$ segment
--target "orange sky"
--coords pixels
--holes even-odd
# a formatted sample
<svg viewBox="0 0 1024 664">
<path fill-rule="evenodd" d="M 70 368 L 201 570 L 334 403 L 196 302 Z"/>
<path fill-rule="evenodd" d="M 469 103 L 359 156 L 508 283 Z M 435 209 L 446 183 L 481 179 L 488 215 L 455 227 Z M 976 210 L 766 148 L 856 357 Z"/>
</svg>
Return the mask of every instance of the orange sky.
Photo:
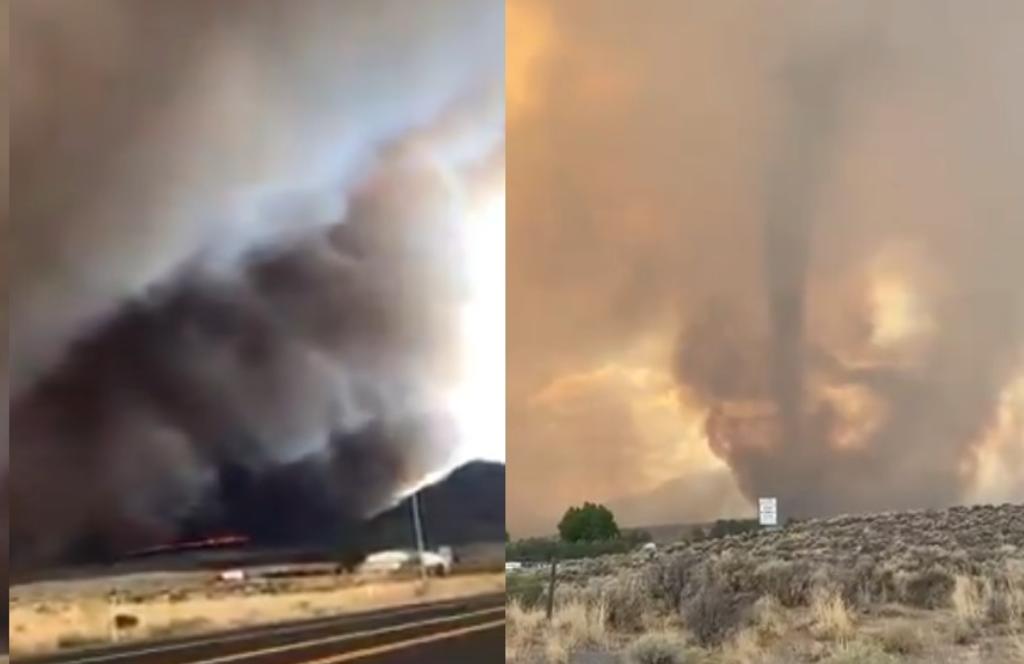
<svg viewBox="0 0 1024 664">
<path fill-rule="evenodd" d="M 1024 347 L 1024 279 L 1007 244 L 1023 239 L 1024 202 L 1008 174 L 1024 166 L 1019 119 L 1024 108 L 1010 68 L 996 65 L 1021 51 L 1005 25 L 1021 6 L 999 1 L 975 21 L 922 22 L 919 3 L 907 3 L 875 24 L 832 3 L 793 2 L 784 10 L 746 3 L 649 2 L 642 13 L 616 0 L 510 0 L 507 13 L 507 273 L 508 521 L 512 533 L 549 532 L 566 506 L 586 500 L 610 501 L 628 523 L 682 521 L 748 514 L 751 491 L 774 491 L 751 456 L 729 460 L 714 452 L 704 429 L 708 411 L 724 404 L 692 372 L 696 366 L 721 371 L 738 362 L 726 381 L 752 380 L 755 410 L 773 409 L 756 375 L 769 358 L 763 225 L 773 206 L 805 203 L 814 227 L 806 290 L 808 347 L 821 348 L 843 376 L 819 363 L 808 369 L 806 388 L 832 419 L 816 448 L 764 457 L 810 501 L 823 492 L 828 510 L 919 506 L 963 500 L 1024 499 L 1020 472 L 996 470 L 1024 450 L 1019 394 L 1008 366 Z M 784 76 L 837 60 L 837 127 L 822 131 L 823 156 L 813 163 L 793 143 L 824 115 L 816 89 L 790 91 Z M 933 427 L 909 424 L 926 400 L 951 399 L 953 416 Z M 709 317 L 709 302 L 726 313 L 704 352 L 684 333 Z M 962 359 L 966 338 L 986 344 L 992 354 L 973 364 Z M 904 487 L 895 472 L 916 463 L 932 479 Z M 851 483 L 887 467 L 894 470 L 874 488 Z M 733 384 L 728 413 L 748 408 L 735 399 L 745 389 Z M 785 129 L 795 109 L 805 114 L 795 129 Z M 810 480 L 822 462 L 839 469 Z M 940 432 L 960 426 L 964 432 L 957 441 Z M 827 489 L 849 475 L 851 485 Z M 940 375 L 954 387 L 939 391 Z"/>
</svg>

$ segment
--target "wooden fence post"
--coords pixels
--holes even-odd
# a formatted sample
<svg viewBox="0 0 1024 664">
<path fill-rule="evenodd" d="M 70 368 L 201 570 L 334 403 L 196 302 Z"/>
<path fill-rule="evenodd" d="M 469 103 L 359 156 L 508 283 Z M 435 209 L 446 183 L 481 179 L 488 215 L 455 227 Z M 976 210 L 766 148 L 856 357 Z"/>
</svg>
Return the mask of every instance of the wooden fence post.
<svg viewBox="0 0 1024 664">
<path fill-rule="evenodd" d="M 554 604 L 554 595 L 556 583 L 557 569 L 557 557 L 552 557 L 551 562 L 551 566 L 549 586 L 547 599 L 546 614 L 547 620 L 550 622 L 553 616 Z"/>
</svg>

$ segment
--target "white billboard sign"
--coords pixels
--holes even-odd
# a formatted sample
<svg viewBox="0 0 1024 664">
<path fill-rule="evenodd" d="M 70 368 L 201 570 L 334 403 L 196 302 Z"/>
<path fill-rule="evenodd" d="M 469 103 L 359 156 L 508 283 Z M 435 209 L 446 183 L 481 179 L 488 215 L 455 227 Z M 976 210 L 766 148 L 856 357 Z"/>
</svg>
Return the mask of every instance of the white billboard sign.
<svg viewBox="0 0 1024 664">
<path fill-rule="evenodd" d="M 778 521 L 777 498 L 759 498 L 759 521 L 761 526 L 778 526 Z"/>
</svg>

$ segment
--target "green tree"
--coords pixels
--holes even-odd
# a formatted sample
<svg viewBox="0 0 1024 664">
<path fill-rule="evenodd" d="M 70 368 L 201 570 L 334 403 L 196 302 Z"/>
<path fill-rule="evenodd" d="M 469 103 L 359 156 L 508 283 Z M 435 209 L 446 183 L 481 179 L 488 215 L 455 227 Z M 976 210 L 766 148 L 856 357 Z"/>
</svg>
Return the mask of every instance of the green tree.
<svg viewBox="0 0 1024 664">
<path fill-rule="evenodd" d="M 602 505 L 587 502 L 581 507 L 570 507 L 565 514 L 558 525 L 559 534 L 562 540 L 568 542 L 593 542 L 619 539 L 620 533 L 612 512 Z"/>
</svg>

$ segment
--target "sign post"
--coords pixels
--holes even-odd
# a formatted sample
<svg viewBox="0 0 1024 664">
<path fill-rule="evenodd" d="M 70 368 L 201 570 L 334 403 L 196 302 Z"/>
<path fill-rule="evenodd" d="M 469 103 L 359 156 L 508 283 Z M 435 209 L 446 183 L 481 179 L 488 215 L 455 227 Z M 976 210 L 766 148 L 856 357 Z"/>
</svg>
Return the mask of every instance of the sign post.
<svg viewBox="0 0 1024 664">
<path fill-rule="evenodd" d="M 762 527 L 774 528 L 778 526 L 778 519 L 777 498 L 760 498 L 758 502 L 759 504 L 759 522 Z"/>
</svg>

